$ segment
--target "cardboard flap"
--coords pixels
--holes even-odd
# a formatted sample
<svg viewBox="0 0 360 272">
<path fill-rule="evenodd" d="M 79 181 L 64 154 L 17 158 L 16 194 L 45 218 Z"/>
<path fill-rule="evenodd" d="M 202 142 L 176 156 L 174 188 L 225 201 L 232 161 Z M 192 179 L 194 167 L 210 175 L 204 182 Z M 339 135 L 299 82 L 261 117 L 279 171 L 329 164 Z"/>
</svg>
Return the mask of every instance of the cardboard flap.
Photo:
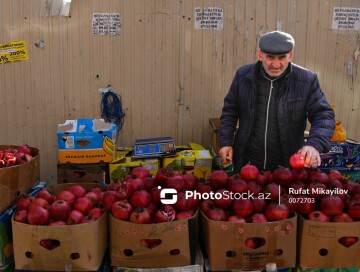
<svg viewBox="0 0 360 272">
<path fill-rule="evenodd" d="M 57 130 L 58 133 L 73 132 L 80 132 L 78 133 L 86 132 L 90 132 L 107 131 L 111 129 L 111 123 L 108 123 L 103 120 L 105 119 L 78 119 L 76 120 L 66 120 L 63 124 L 59 124 Z"/>
<path fill-rule="evenodd" d="M 96 131 L 110 130 L 110 123 L 105 122 L 104 119 L 94 119 L 93 122 L 93 130 Z"/>
<path fill-rule="evenodd" d="M 112 161 L 111 163 L 115 163 L 119 162 L 125 158 L 130 152 L 131 154 L 132 149 L 126 149 L 122 150 L 119 151 L 119 150 L 116 151 L 115 156 Z"/>
<path fill-rule="evenodd" d="M 61 124 L 58 125 L 57 132 L 64 132 L 62 133 L 69 132 L 75 132 L 77 129 L 77 120 L 66 120 L 65 123 Z"/>
<path fill-rule="evenodd" d="M 189 147 L 190 145 L 191 149 L 196 150 L 205 150 L 204 146 L 203 146 L 200 144 L 189 142 Z"/>
</svg>

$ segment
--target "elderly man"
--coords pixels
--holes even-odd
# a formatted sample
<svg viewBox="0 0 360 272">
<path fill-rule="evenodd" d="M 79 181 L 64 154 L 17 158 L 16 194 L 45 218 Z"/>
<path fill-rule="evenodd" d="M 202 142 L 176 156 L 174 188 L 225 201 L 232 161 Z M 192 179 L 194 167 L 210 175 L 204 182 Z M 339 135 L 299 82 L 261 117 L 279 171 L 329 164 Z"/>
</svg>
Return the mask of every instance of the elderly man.
<svg viewBox="0 0 360 272">
<path fill-rule="evenodd" d="M 289 157 L 298 151 L 304 159 L 306 167 L 321 164 L 320 153 L 329 151 L 330 142 L 335 126 L 335 115 L 322 90 L 316 74 L 291 62 L 293 57 L 295 41 L 290 34 L 278 30 L 264 34 L 259 41 L 258 59 L 256 63 L 244 65 L 238 69 L 227 94 L 224 99 L 219 134 L 221 148 L 219 152 L 223 162 L 233 162 L 235 174 L 242 166 L 250 162 L 261 170 L 273 170 L 281 165 L 289 168 Z M 308 137 L 304 142 L 304 136 L 307 120 L 309 120 L 311 127 Z M 236 131 L 236 126 L 239 121 L 239 127 Z"/>
</svg>

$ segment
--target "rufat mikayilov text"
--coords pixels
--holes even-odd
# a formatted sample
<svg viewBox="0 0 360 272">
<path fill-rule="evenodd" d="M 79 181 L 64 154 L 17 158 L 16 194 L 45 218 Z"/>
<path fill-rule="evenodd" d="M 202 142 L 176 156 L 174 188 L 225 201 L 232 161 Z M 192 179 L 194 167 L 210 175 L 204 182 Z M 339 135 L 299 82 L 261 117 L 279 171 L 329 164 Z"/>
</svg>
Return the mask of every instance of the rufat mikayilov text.
<svg viewBox="0 0 360 272">
<path fill-rule="evenodd" d="M 288 190 L 289 194 L 296 195 L 319 194 L 328 195 L 347 194 L 349 190 L 345 189 L 335 188 L 330 189 L 318 188 L 302 188 L 296 189 L 292 188 L 288 188 Z"/>
<path fill-rule="evenodd" d="M 234 199 L 232 200 L 241 199 L 263 199 L 267 200 L 267 199 L 271 200 L 271 193 L 262 193 L 255 194 L 249 190 L 246 192 L 241 193 L 237 192 L 233 192 L 226 190 L 225 190 L 221 192 L 203 192 L 201 193 L 195 190 L 196 191 L 186 191 L 185 194 L 185 198 L 187 199 L 192 198 L 201 200 L 212 199 Z"/>
</svg>

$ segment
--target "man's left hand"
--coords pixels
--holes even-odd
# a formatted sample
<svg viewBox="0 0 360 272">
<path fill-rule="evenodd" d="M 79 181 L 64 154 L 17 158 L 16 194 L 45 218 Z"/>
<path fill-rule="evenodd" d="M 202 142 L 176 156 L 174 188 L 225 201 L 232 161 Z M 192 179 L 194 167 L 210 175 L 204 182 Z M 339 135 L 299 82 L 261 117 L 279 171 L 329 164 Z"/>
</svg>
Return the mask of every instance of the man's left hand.
<svg viewBox="0 0 360 272">
<path fill-rule="evenodd" d="M 304 145 L 299 151 L 300 154 L 303 159 L 304 157 L 305 161 L 304 166 L 309 168 L 310 167 L 316 166 L 316 167 L 321 165 L 321 160 L 319 152 L 313 147 L 308 145 Z"/>
</svg>

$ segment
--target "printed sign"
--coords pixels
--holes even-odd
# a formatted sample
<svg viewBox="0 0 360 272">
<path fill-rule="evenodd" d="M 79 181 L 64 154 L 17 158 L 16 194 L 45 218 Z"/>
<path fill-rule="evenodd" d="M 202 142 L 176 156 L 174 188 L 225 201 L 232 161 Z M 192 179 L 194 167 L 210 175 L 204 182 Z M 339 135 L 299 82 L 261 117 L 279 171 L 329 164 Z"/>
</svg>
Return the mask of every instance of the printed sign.
<svg viewBox="0 0 360 272">
<path fill-rule="evenodd" d="M 93 13 L 92 26 L 92 34 L 95 35 L 110 35 L 108 36 L 120 35 L 121 31 L 121 17 L 120 13 Z"/>
<path fill-rule="evenodd" d="M 195 21 L 194 19 L 195 25 L 195 29 L 213 29 L 222 30 L 223 28 L 223 9 L 218 7 L 214 7 L 202 8 L 198 7 L 194 9 L 195 17 Z"/>
<path fill-rule="evenodd" d="M 25 40 L 21 40 L 19 41 L 11 42 L 7 44 L 4 45 L 0 44 L 0 64 L 8 62 L 16 61 L 21 60 L 25 60 L 28 58 L 28 54 L 26 46 L 26 42 Z"/>
<path fill-rule="evenodd" d="M 334 6 L 333 14 L 332 29 L 337 29 L 342 30 L 346 29 L 353 30 L 359 30 L 360 28 L 360 8 L 335 7 Z"/>
</svg>

